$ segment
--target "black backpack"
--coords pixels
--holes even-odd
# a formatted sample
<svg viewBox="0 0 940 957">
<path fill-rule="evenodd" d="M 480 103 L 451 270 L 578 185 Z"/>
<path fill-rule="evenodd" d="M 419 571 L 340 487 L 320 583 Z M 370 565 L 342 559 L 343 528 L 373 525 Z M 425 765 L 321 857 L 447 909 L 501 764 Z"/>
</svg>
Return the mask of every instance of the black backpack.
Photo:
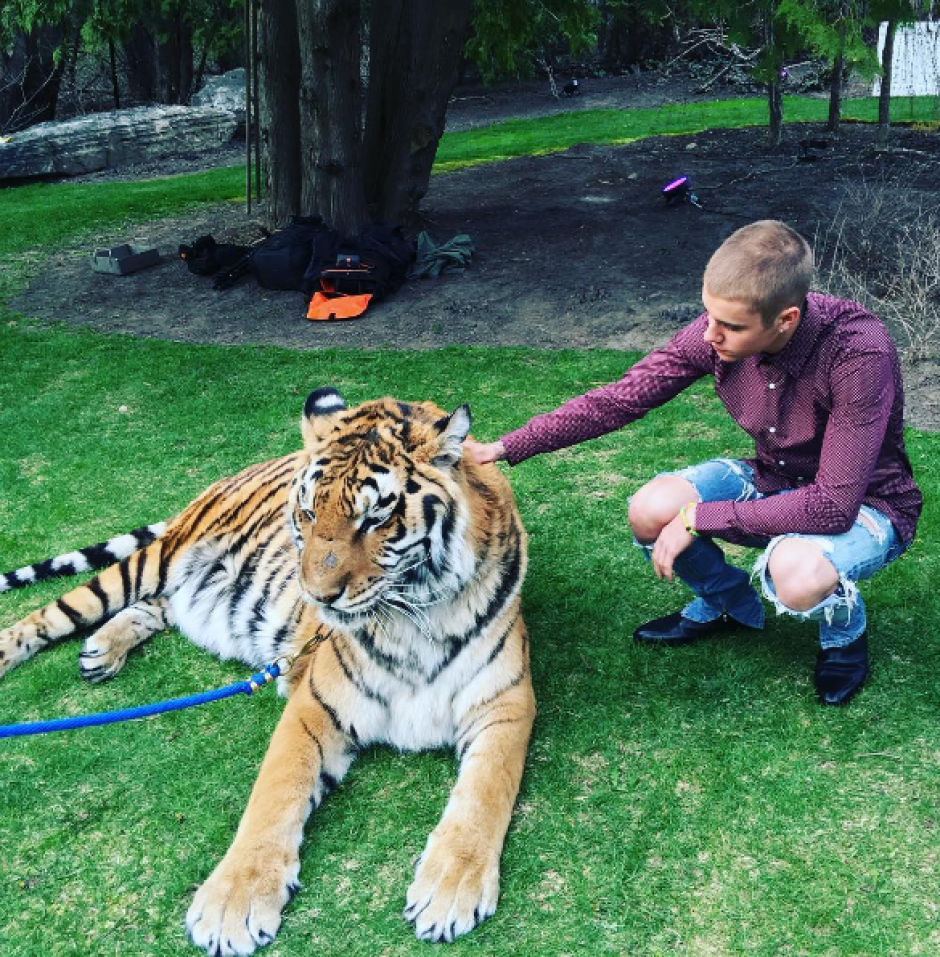
<svg viewBox="0 0 940 957">
<path fill-rule="evenodd" d="M 318 290 L 333 295 L 356 295 L 369 293 L 376 302 L 389 292 L 397 290 L 404 281 L 415 254 L 414 243 L 405 238 L 399 225 L 375 224 L 365 227 L 357 238 L 344 240 L 337 231 L 329 228 L 318 215 L 294 217 L 289 225 L 276 232 L 227 270 L 216 277 L 213 285 L 218 289 L 227 289 L 248 272 L 253 273 L 261 287 L 278 290 L 302 290 L 308 299 Z"/>
<path fill-rule="evenodd" d="M 356 240 L 347 240 L 337 244 L 335 249 L 324 244 L 314 255 L 304 276 L 303 290 L 309 295 L 319 289 L 333 295 L 352 295 L 371 294 L 375 302 L 398 289 L 404 281 L 415 254 L 414 244 L 405 238 L 400 227 L 384 224 L 374 224 L 364 228 Z"/>
<path fill-rule="evenodd" d="M 340 237 L 324 223 L 320 216 L 295 216 L 289 225 L 271 235 L 262 245 L 251 253 L 249 266 L 262 288 L 280 290 L 298 290 L 305 288 L 306 276 L 314 256 L 328 256 L 331 250 L 334 257 L 339 247 Z"/>
</svg>

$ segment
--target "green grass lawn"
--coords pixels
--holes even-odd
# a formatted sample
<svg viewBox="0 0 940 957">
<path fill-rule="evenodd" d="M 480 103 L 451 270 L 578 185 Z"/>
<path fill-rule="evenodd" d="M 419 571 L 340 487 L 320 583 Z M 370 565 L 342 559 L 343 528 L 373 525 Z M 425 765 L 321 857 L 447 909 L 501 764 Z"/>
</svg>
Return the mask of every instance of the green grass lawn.
<svg viewBox="0 0 940 957">
<path fill-rule="evenodd" d="M 741 98 L 736 100 L 677 104 L 645 109 L 568 111 L 533 120 L 511 120 L 485 128 L 447 134 L 442 140 L 435 162 L 435 170 L 441 172 L 499 159 L 564 150 L 578 143 L 623 143 L 649 136 L 691 134 L 714 128 L 732 129 L 767 125 L 768 120 L 767 101 L 760 98 Z M 940 97 L 899 97 L 892 101 L 892 123 L 940 121 Z M 825 122 L 828 114 L 828 100 L 788 95 L 784 100 L 784 122 Z M 877 98 L 868 97 L 845 100 L 841 117 L 848 121 L 876 122 L 877 118 Z"/>
<path fill-rule="evenodd" d="M 703 384 L 624 432 L 523 464 L 510 475 L 530 537 L 530 568 L 524 595 L 539 713 L 520 799 L 504 852 L 501 902 L 497 915 L 447 953 L 491 955 L 927 955 L 940 949 L 937 866 L 940 843 L 940 723 L 936 596 L 940 436 L 911 431 L 908 448 L 928 502 L 918 541 L 902 560 L 862 587 L 871 613 L 873 676 L 863 693 L 846 709 L 822 709 L 813 691 L 814 627 L 771 617 L 766 631 L 670 650 L 634 646 L 629 637 L 637 623 L 675 609 L 686 599 L 681 585 L 660 584 L 628 540 L 625 498 L 653 472 L 690 461 L 747 452 L 748 444 Z M 353 403 L 383 394 L 473 407 L 476 436 L 488 439 L 568 397 L 620 375 L 632 357 L 621 353 L 456 348 L 427 353 L 292 352 L 273 348 L 195 347 L 43 327 L 0 306 L 0 564 L 4 570 L 171 515 L 216 477 L 296 447 L 302 400 L 316 385 L 333 384 Z M 0 743 L 0 954 L 6 957 L 114 955 L 148 957 L 191 953 L 181 925 L 194 886 L 208 875 L 231 839 L 282 703 L 270 691 L 152 720 Z M 451 753 L 400 755 L 378 748 L 365 754 L 308 826 L 302 862 L 303 889 L 289 908 L 271 955 L 427 955 L 400 917 L 413 859 L 440 815 L 456 774 Z M 77 678 L 77 641 L 43 653 L 1 681 L 0 724 L 123 707 L 220 686 L 245 676 L 245 667 L 212 659 L 172 632 L 154 639 L 108 686 L 88 687 Z M 5 235 L 12 287 L 35 269 L 34 242 L 62 241 L 135 203 L 140 186 L 28 187 L 0 193 L 0 217 L 18 209 L 35 239 Z M 0 597 L 0 627 L 61 594 L 67 585 L 55 582 Z M 174 199 L 158 187 L 133 215 L 165 214 L 195 200 L 182 179 Z M 109 205 L 95 212 L 91 198 L 107 192 Z M 45 213 L 29 206 L 41 194 Z"/>
</svg>

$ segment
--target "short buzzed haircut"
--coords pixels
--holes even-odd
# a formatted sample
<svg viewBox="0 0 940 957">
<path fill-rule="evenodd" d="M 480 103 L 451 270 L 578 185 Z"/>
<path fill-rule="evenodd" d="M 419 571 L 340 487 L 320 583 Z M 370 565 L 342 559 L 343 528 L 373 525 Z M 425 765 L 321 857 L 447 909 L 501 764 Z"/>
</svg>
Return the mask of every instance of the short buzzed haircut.
<svg viewBox="0 0 940 957">
<path fill-rule="evenodd" d="M 802 307 L 813 281 L 813 253 L 807 241 L 787 225 L 777 220 L 760 220 L 739 229 L 729 236 L 712 256 L 705 270 L 704 283 L 709 294 L 719 298 L 749 303 L 760 315 L 768 327 L 782 311 L 792 306 Z"/>
</svg>

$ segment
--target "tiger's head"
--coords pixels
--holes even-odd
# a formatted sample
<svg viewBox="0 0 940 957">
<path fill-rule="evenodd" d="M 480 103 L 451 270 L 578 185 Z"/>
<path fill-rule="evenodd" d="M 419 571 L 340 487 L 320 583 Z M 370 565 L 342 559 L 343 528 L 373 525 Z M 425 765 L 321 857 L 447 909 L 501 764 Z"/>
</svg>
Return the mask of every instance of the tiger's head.
<svg viewBox="0 0 940 957">
<path fill-rule="evenodd" d="M 330 625 L 350 627 L 366 618 L 398 612 L 407 616 L 456 594 L 473 573 L 474 556 L 466 535 L 470 513 L 459 468 L 463 443 L 471 426 L 470 410 L 465 404 L 449 415 L 430 403 L 411 404 L 385 398 L 349 409 L 336 389 L 322 388 L 308 396 L 301 424 L 305 447 L 304 461 L 294 477 L 287 507 L 292 536 L 300 554 L 300 585 L 304 599 L 316 605 L 321 618 Z"/>
</svg>

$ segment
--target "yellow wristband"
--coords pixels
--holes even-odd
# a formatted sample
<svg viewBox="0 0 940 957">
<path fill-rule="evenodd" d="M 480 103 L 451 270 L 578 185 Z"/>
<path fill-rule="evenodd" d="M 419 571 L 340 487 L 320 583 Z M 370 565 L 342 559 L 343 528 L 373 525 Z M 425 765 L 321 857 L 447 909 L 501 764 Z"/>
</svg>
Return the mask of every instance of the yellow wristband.
<svg viewBox="0 0 940 957">
<path fill-rule="evenodd" d="M 699 537 L 699 533 L 693 528 L 687 514 L 687 509 L 691 506 L 695 506 L 697 503 L 693 501 L 682 506 L 679 511 L 680 518 L 686 530 L 694 537 Z"/>
</svg>

